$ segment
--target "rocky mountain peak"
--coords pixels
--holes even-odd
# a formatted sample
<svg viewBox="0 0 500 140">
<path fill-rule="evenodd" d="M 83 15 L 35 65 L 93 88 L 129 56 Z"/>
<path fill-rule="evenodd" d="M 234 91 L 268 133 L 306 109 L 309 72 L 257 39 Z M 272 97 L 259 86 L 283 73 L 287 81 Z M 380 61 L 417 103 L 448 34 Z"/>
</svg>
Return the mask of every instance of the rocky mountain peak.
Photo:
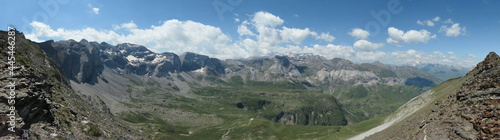
<svg viewBox="0 0 500 140">
<path fill-rule="evenodd" d="M 486 70 L 490 69 L 500 64 L 500 57 L 494 52 L 490 52 L 482 62 L 478 63 L 476 67 L 470 72 L 466 75 L 472 74 L 477 75 L 481 73 Z"/>
<path fill-rule="evenodd" d="M 500 57 L 494 52 L 490 52 L 483 61 L 478 64 L 478 66 L 494 65 L 498 65 L 498 63 L 497 63 L 500 59 Z"/>
</svg>

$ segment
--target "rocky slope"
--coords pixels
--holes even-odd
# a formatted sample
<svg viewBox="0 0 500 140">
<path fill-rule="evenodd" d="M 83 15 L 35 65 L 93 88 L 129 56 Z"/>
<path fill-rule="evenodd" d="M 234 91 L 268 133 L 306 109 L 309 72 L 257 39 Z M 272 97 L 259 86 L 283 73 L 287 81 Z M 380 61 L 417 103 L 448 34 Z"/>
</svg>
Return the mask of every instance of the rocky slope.
<svg viewBox="0 0 500 140">
<path fill-rule="evenodd" d="M 423 107 L 414 113 L 402 119 L 397 123 L 386 129 L 367 138 L 368 139 L 463 139 L 500 139 L 500 124 L 498 119 L 500 115 L 500 58 L 496 53 L 492 52 L 481 62 L 463 78 L 450 80 L 431 90 L 436 92 L 432 98 L 428 98 L 420 97 L 423 99 L 429 99 Z M 399 108 L 400 112 L 406 110 L 406 108 Z"/>
<path fill-rule="evenodd" d="M 23 138 L 34 139 L 87 139 L 110 138 L 131 139 L 138 138 L 139 133 L 131 132 L 130 128 L 121 124 L 114 119 L 105 103 L 96 96 L 88 96 L 77 93 L 73 91 L 65 77 L 73 77 L 81 81 L 89 82 L 93 81 L 92 76 L 87 73 L 76 74 L 78 69 L 71 69 L 73 73 L 66 73 L 66 76 L 60 75 L 59 68 L 38 46 L 30 41 L 25 39 L 22 33 L 16 32 L 15 41 L 15 64 L 14 75 L 11 77 L 9 66 L 7 62 L 9 54 L 7 49 L 2 49 L 0 56 L 0 133 L 0 139 L 19 139 Z M 7 129 L 10 127 L 10 116 L 6 116 L 12 111 L 10 110 L 11 105 L 15 108 L 16 119 L 15 120 L 15 134 Z M 0 44 L 1 48 L 7 48 L 8 44 L 8 36 L 6 31 L 0 31 Z M 10 82 L 15 82 L 15 103 L 9 105 Z M 88 64 L 98 65 L 94 61 Z"/>
</svg>

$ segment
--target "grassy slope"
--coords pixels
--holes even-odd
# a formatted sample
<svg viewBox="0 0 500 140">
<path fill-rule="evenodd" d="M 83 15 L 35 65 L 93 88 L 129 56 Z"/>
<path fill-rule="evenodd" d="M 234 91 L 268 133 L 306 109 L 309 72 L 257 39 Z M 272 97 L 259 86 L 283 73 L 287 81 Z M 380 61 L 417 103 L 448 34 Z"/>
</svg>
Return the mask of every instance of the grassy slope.
<svg viewBox="0 0 500 140">
<path fill-rule="evenodd" d="M 227 138 L 235 139 L 248 138 L 268 138 L 299 139 L 303 138 L 308 139 L 337 133 L 341 126 L 302 125 L 288 125 L 274 122 L 273 117 L 282 112 L 288 112 L 299 113 L 302 111 L 319 110 L 326 106 L 331 112 L 331 117 L 323 116 L 329 119 L 326 123 L 335 123 L 343 120 L 343 115 L 333 96 L 323 94 L 318 92 L 310 91 L 300 85 L 287 82 L 264 82 L 246 81 L 244 87 L 240 78 L 233 78 L 230 82 L 217 81 L 222 85 L 219 87 L 198 87 L 193 90 L 194 99 L 172 94 L 173 89 L 166 89 L 158 88 L 153 84 L 140 84 L 140 82 L 130 80 L 128 87 L 132 93 L 140 93 L 141 96 L 133 96 L 130 103 L 120 102 L 130 108 L 131 112 L 123 113 L 120 117 L 123 122 L 134 126 L 153 139 L 219 139 L 223 136 Z M 168 110 L 174 109 L 183 113 L 189 113 L 197 115 L 215 115 L 215 120 L 224 120 L 220 123 L 201 122 L 198 126 L 190 126 L 183 124 L 175 124 L 166 120 L 164 113 L 161 109 Z M 245 108 L 241 109 L 236 106 L 237 103 L 243 103 Z M 147 110 L 155 107 L 157 111 L 151 110 Z M 306 121 L 299 118 L 298 121 Z M 190 120 L 181 120 L 181 122 Z"/>
<path fill-rule="evenodd" d="M 434 103 L 443 100 L 451 94 L 455 93 L 460 89 L 460 85 L 468 78 L 470 78 L 470 76 L 467 77 L 451 79 L 447 81 L 446 81 L 432 89 L 435 92 L 429 98 L 433 99 L 427 103 L 429 104 L 421 108 L 414 113 L 398 122 L 392 125 L 388 128 L 367 138 L 368 139 L 380 139 L 387 138 L 390 134 L 395 132 L 400 133 L 402 133 L 398 135 L 403 135 L 403 137 L 407 133 L 415 132 L 414 130 L 402 131 L 401 130 L 406 127 L 405 126 L 408 122 L 412 122 L 416 120 L 422 120 L 425 116 L 426 112 L 431 111 L 434 106 L 433 102 Z M 400 110 L 397 111 L 391 114 L 397 114 Z M 413 128 L 418 130 L 418 127 Z"/>
<path fill-rule="evenodd" d="M 374 118 L 380 115 L 387 114 L 392 112 L 412 98 L 420 94 L 420 89 L 416 87 L 412 86 L 396 85 L 397 86 L 378 85 L 369 87 L 357 86 L 348 88 L 344 90 L 336 90 L 333 94 L 342 104 L 344 109 L 350 113 L 349 120 L 351 122 L 358 122 L 372 118 Z"/>
<path fill-rule="evenodd" d="M 418 93 L 413 87 L 405 86 L 392 87 L 378 84 L 377 87 L 370 87 L 364 90 L 356 87 L 342 91 L 341 99 L 361 102 L 365 104 L 351 105 L 342 107 L 352 110 L 361 107 L 375 118 L 368 120 L 358 119 L 359 123 L 342 127 L 338 122 L 353 115 L 345 115 L 334 97 L 340 92 L 329 95 L 316 91 L 306 89 L 302 85 L 289 82 L 266 82 L 244 81 L 239 77 L 234 77 L 226 82 L 212 77 L 203 77 L 199 80 L 209 80 L 220 84 L 216 87 L 192 85 L 193 89 L 190 98 L 174 94 L 175 89 L 157 87 L 154 81 L 142 82 L 130 80 L 128 87 L 132 95 L 131 102 L 120 102 L 132 110 L 120 115 L 124 123 L 134 126 L 152 139 L 219 139 L 223 137 L 233 139 L 253 138 L 266 139 L 276 138 L 281 139 L 309 139 L 313 138 L 338 139 L 344 139 L 366 131 L 382 123 L 388 115 L 383 115 L 391 112 Z M 330 116 L 325 122 L 336 123 L 336 126 L 306 125 L 288 125 L 276 122 L 275 116 L 282 112 L 301 113 L 313 110 L 323 110 L 326 105 L 326 110 L 334 110 Z M 177 114 L 188 113 L 197 117 L 187 117 L 183 120 L 169 121 L 169 117 L 182 118 L 182 115 L 168 115 L 178 110 Z M 383 110 L 372 109 L 379 106 L 388 106 Z M 200 125 L 188 125 L 187 121 L 196 122 Z M 242 109 L 237 107 L 237 103 L 241 103 L 246 107 Z M 299 123 L 306 121 L 303 117 L 297 119 Z M 349 97 L 355 93 L 360 94 L 355 97 Z M 359 114 L 364 113 L 354 111 L 350 113 Z M 201 120 L 191 120 L 199 117 Z M 215 116 L 210 119 L 210 115 Z"/>
<path fill-rule="evenodd" d="M 324 136 L 320 137 L 320 139 L 329 140 L 333 139 L 338 140 L 347 139 L 356 135 L 364 132 L 370 130 L 370 129 L 382 124 L 384 121 L 389 115 L 390 114 L 386 114 L 367 120 L 365 120 L 355 124 L 342 127 L 338 133 L 331 135 Z"/>
</svg>

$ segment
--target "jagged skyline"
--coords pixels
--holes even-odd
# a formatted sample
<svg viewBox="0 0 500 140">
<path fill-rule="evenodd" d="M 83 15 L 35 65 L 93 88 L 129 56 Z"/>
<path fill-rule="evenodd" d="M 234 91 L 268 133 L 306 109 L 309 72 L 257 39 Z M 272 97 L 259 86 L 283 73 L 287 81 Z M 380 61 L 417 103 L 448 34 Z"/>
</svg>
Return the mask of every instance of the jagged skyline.
<svg viewBox="0 0 500 140">
<path fill-rule="evenodd" d="M 421 63 L 433 63 L 471 67 L 481 60 L 476 56 L 482 56 L 491 51 L 497 51 L 494 28 L 498 27 L 498 20 L 492 14 L 500 11 L 494 7 L 500 4 L 495 1 L 483 1 L 469 2 L 466 7 L 459 3 L 398 0 L 392 0 L 380 2 L 364 1 L 300 2 L 276 1 L 272 2 L 260 1 L 224 1 L 220 0 L 208 1 L 158 2 L 143 4 L 128 1 L 119 3 L 108 1 L 73 2 L 52 0 L 29 4 L 17 2 L 1 2 L 8 8 L 7 20 L 0 21 L 0 25 L 16 27 L 25 33 L 26 37 L 34 41 L 74 39 L 78 41 L 83 39 L 114 44 L 131 43 L 143 45 L 156 52 L 173 52 L 179 54 L 187 51 L 206 55 L 220 59 L 262 57 L 279 54 L 300 53 L 313 53 L 330 59 L 335 57 L 348 59 L 357 63 L 379 61 L 383 63 L 395 65 Z M 32 7 L 20 12 L 13 12 L 22 5 Z"/>
</svg>

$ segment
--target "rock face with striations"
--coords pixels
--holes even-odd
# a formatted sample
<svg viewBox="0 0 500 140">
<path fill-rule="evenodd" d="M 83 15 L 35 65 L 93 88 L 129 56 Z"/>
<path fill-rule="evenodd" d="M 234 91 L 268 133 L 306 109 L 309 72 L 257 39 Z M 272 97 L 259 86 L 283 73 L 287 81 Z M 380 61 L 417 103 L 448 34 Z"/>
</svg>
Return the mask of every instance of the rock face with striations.
<svg viewBox="0 0 500 140">
<path fill-rule="evenodd" d="M 99 49 L 95 47 L 97 42 L 89 42 L 85 40 L 78 42 L 71 40 L 66 41 L 61 41 L 57 42 L 51 41 L 44 42 L 39 45 L 42 49 L 46 51 L 49 56 L 60 65 L 64 72 L 65 77 L 69 79 L 80 83 L 84 83 L 95 84 L 97 81 L 97 76 L 101 73 L 103 68 L 102 61 L 99 56 Z"/>
</svg>

